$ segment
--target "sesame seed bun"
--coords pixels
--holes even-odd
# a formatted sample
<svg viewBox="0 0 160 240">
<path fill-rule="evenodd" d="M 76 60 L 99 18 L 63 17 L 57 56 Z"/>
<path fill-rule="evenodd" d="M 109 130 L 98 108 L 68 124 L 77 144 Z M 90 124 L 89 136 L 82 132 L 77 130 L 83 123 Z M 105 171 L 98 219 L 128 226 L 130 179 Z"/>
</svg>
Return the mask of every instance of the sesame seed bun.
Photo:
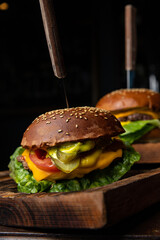
<svg viewBox="0 0 160 240">
<path fill-rule="evenodd" d="M 92 107 L 78 107 L 74 108 L 70 108 L 55 110 L 46 113 L 41 115 L 34 120 L 24 133 L 21 143 L 22 146 L 26 148 L 42 148 L 54 146 L 57 144 L 72 141 L 76 141 L 88 139 L 93 139 L 105 136 L 110 138 L 124 132 L 124 131 L 119 121 L 108 111 Z"/>
<path fill-rule="evenodd" d="M 127 109 L 136 108 L 147 108 L 153 111 L 160 111 L 160 94 L 151 90 L 147 89 L 120 89 L 107 94 L 100 99 L 96 105 L 96 107 L 112 111 L 119 111 Z"/>
</svg>

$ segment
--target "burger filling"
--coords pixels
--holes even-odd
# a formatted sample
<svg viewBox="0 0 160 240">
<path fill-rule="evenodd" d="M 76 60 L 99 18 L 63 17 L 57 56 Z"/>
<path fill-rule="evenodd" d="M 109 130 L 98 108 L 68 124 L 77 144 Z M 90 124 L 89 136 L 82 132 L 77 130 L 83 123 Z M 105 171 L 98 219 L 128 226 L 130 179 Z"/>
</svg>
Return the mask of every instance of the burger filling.
<svg viewBox="0 0 160 240">
<path fill-rule="evenodd" d="M 69 173 L 66 173 L 60 170 L 56 165 L 53 158 L 47 153 L 49 152 L 39 149 L 33 151 L 27 150 L 21 147 L 17 148 L 10 158 L 11 158 L 9 165 L 10 172 L 10 176 L 14 179 L 17 184 L 17 188 L 19 192 L 31 193 L 44 192 L 64 192 L 85 190 L 91 188 L 103 186 L 114 182 L 118 180 L 127 173 L 135 162 L 139 161 L 141 155 L 135 151 L 132 147 L 127 145 L 124 149 L 121 141 L 114 140 L 109 144 L 107 144 L 105 148 L 101 147 L 98 151 L 98 147 L 96 141 L 94 141 L 95 147 L 85 152 L 77 153 L 77 157 L 81 159 L 78 167 Z M 55 181 L 56 177 L 60 179 Z M 65 156 L 65 160 L 68 159 L 68 155 L 67 158 Z"/>
<path fill-rule="evenodd" d="M 160 123 L 159 119 L 160 117 L 160 113 L 140 108 L 138 109 L 139 108 L 131 110 L 130 110 L 119 113 L 120 112 L 115 112 L 114 115 L 120 120 L 123 127 L 125 131 L 126 132 L 120 135 L 121 140 L 122 140 L 131 144 L 137 141 L 140 141 L 142 137 L 149 133 L 152 130 L 156 128 L 160 128 Z M 150 142 L 154 141 L 155 142 L 156 140 L 154 136 L 154 139 L 147 139 L 147 143 L 149 140 Z M 160 137 L 160 136 L 157 136 L 157 141 L 159 141 Z M 144 139 L 143 137 L 143 141 L 145 141 Z"/>
<path fill-rule="evenodd" d="M 104 141 L 104 139 L 99 139 L 97 140 L 88 140 L 80 142 L 69 142 L 58 145 L 44 150 L 40 149 L 32 150 L 25 149 L 21 156 L 18 157 L 17 160 L 23 163 L 24 168 L 27 169 L 28 165 L 28 170 L 32 171 L 34 178 L 38 181 L 45 179 L 51 180 L 64 179 L 71 179 L 77 177 L 81 178 L 86 174 L 96 169 L 102 169 L 106 167 L 111 164 L 114 159 L 122 157 L 122 148 L 124 148 L 122 141 L 116 139 Z M 103 145 L 106 141 L 105 146 Z"/>
<path fill-rule="evenodd" d="M 148 120 L 155 119 L 159 119 L 160 117 L 160 113 L 155 112 L 148 110 L 140 108 L 136 108 L 138 109 L 129 110 L 122 112 L 114 112 L 115 117 L 121 121 L 122 126 L 131 121 Z"/>
<path fill-rule="evenodd" d="M 131 121 L 145 120 L 149 120 L 153 119 L 153 116 L 149 115 L 150 114 L 137 113 L 133 113 L 133 114 L 123 117 L 119 117 L 118 120 L 122 122 Z"/>
</svg>

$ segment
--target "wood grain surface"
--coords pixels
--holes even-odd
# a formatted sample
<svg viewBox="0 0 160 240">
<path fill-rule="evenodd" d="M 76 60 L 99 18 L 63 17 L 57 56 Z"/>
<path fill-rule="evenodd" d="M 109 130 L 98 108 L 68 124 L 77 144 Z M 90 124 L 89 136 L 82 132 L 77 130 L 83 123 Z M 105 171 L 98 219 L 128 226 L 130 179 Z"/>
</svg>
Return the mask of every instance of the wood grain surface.
<svg viewBox="0 0 160 240">
<path fill-rule="evenodd" d="M 40 240 L 41 239 L 45 240 L 49 239 L 58 240 L 84 240 L 88 239 L 96 240 L 94 239 L 103 240 L 132 240 L 130 239 L 139 240 L 155 240 L 160 239 L 160 202 L 159 202 L 138 213 L 130 217 L 111 227 L 105 227 L 101 229 L 91 229 L 93 230 L 87 229 L 57 229 L 27 228 L 23 228 L 0 226 L 0 238 L 5 239 L 13 240 L 18 239 L 36 239 Z"/>
<path fill-rule="evenodd" d="M 78 229 L 98 229 L 107 226 L 113 225 L 125 218 L 134 214 L 152 205 L 160 200 L 160 168 L 132 176 L 103 187 L 81 192 L 61 193 L 49 193 L 27 194 L 17 192 L 15 183 L 8 176 L 8 172 L 0 172 L 0 225 L 8 226 L 25 227 L 48 228 L 57 229 L 61 228 Z"/>
</svg>

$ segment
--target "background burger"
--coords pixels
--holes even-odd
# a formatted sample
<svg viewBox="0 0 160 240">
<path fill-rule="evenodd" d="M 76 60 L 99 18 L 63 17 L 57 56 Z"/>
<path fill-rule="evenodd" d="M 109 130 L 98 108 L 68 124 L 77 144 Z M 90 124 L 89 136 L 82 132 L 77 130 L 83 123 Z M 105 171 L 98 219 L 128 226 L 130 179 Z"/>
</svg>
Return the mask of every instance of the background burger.
<svg viewBox="0 0 160 240">
<path fill-rule="evenodd" d="M 135 142 L 160 142 L 160 120 L 159 122 L 160 114 L 160 94 L 156 92 L 152 91 L 148 89 L 123 89 L 114 91 L 106 95 L 99 100 L 96 106 L 100 108 L 109 110 L 120 120 L 122 125 L 126 132 L 120 135 L 121 139 L 131 144 Z"/>
<path fill-rule="evenodd" d="M 9 165 L 10 175 L 16 182 L 20 192 L 32 193 L 45 191 L 50 192 L 60 192 L 84 190 L 90 188 L 104 185 L 115 181 L 122 177 L 140 157 L 138 153 L 132 148 L 126 148 L 122 141 L 116 138 L 118 135 L 123 133 L 124 131 L 120 123 L 110 112 L 96 108 L 91 107 L 79 107 L 75 108 L 62 109 L 48 112 L 36 118 L 27 129 L 24 134 L 21 142 L 21 146 L 17 148 L 12 156 Z"/>
</svg>

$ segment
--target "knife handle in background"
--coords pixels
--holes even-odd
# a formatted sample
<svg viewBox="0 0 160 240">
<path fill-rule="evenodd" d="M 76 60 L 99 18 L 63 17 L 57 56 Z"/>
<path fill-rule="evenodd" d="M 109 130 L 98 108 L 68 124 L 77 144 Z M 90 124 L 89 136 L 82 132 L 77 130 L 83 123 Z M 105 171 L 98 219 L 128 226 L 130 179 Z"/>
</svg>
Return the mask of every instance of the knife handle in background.
<svg viewBox="0 0 160 240">
<path fill-rule="evenodd" d="M 59 38 L 58 29 L 57 27 L 55 14 L 53 4 L 53 0 L 39 0 L 41 11 L 44 28 L 47 42 L 48 47 L 52 64 L 54 75 L 59 78 L 64 78 L 66 75 L 66 71 L 64 63 L 63 55 L 62 54 L 62 50 Z"/>
<path fill-rule="evenodd" d="M 134 70 L 135 70 L 136 62 L 136 52 L 137 44 L 136 27 L 136 8 L 131 5 L 126 5 L 125 8 L 125 70 L 129 71 Z"/>
</svg>

